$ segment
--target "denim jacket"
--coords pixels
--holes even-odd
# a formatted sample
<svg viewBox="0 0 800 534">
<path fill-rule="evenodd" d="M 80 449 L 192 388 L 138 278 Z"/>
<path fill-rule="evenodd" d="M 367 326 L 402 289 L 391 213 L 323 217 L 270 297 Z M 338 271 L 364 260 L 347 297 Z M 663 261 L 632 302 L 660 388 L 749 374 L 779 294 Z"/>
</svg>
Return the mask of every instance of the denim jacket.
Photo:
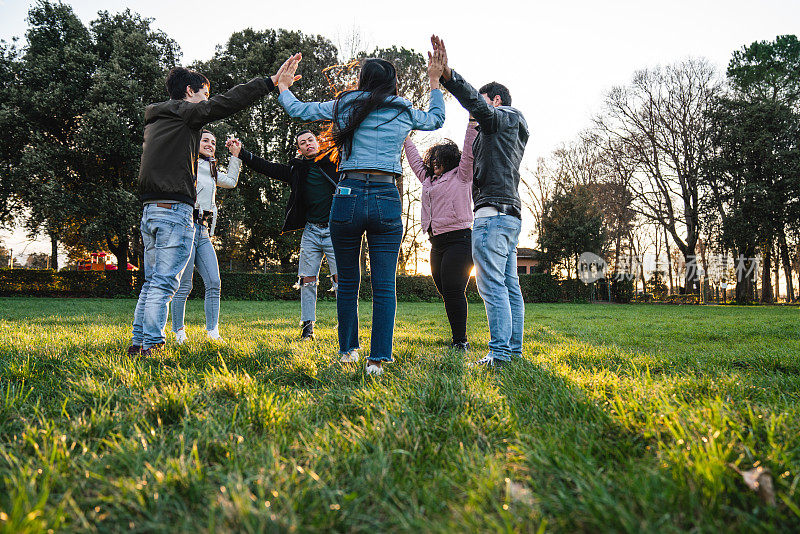
<svg viewBox="0 0 800 534">
<path fill-rule="evenodd" d="M 414 109 L 409 101 L 399 97 L 395 98 L 408 107 L 408 113 L 393 107 L 380 108 L 372 112 L 359 126 L 355 132 L 349 154 L 342 154 L 339 171 L 359 169 L 380 171 L 402 175 L 401 153 L 403 142 L 411 130 L 424 130 L 429 131 L 441 128 L 445 119 L 445 111 L 442 91 L 434 88 L 431 92 L 429 112 Z M 279 95 L 279 101 L 289 115 L 307 121 L 332 120 L 335 101 L 302 103 L 287 89 Z M 364 93 L 359 91 L 353 91 L 343 96 L 340 105 L 346 105 Z"/>
</svg>

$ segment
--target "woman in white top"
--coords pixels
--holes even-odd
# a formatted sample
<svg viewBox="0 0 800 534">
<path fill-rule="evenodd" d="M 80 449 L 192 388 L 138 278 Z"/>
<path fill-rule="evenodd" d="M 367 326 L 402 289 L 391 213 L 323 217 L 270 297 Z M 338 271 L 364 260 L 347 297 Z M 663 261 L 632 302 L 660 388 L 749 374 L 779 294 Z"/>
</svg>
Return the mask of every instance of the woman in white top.
<svg viewBox="0 0 800 534">
<path fill-rule="evenodd" d="M 197 198 L 195 206 L 196 220 L 193 250 L 186 268 L 182 274 L 180 286 L 173 299 L 172 324 L 177 343 L 182 344 L 188 340 L 184 325 L 185 304 L 192 287 L 195 266 L 204 280 L 205 290 L 204 305 L 207 335 L 211 340 L 219 340 L 218 322 L 219 316 L 221 283 L 218 262 L 214 248 L 210 240 L 216 226 L 217 218 L 217 208 L 215 200 L 217 186 L 228 189 L 237 185 L 241 162 L 238 156 L 242 145 L 237 140 L 228 144 L 231 154 L 228 170 L 224 173 L 217 169 L 215 156 L 216 148 L 216 138 L 209 130 L 203 130 L 201 137 L 199 149 L 200 158 L 197 165 Z"/>
</svg>

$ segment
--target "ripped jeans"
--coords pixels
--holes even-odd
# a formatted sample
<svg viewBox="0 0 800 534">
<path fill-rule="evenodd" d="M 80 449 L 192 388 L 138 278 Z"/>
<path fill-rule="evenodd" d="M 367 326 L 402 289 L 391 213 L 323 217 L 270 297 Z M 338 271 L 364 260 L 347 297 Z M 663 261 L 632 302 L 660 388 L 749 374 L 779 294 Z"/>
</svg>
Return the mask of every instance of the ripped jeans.
<svg viewBox="0 0 800 534">
<path fill-rule="evenodd" d="M 331 240 L 329 228 L 322 228 L 312 223 L 307 223 L 303 232 L 300 248 L 298 274 L 301 299 L 301 321 L 316 321 L 316 307 L 319 271 L 321 266 L 323 254 L 327 257 L 328 264 L 332 280 L 332 290 L 337 290 L 337 283 L 333 277 L 337 274 L 336 260 Z M 315 277 L 314 281 L 303 283 L 302 277 Z"/>
</svg>

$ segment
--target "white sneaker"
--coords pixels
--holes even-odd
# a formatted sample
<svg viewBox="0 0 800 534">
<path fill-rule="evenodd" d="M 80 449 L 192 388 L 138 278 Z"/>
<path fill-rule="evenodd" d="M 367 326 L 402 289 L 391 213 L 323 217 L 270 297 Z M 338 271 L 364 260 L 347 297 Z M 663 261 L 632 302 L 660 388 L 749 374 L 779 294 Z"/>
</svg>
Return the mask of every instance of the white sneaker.
<svg viewBox="0 0 800 534">
<path fill-rule="evenodd" d="M 207 331 L 207 334 L 208 338 L 214 341 L 220 341 L 221 337 L 219 333 L 218 328 L 215 328 L 212 330 Z"/>
<path fill-rule="evenodd" d="M 375 365 L 371 365 L 367 359 L 366 366 L 366 374 L 369 375 L 380 376 L 383 372 L 383 367 L 381 366 Z"/>
<path fill-rule="evenodd" d="M 359 355 L 357 349 L 353 349 L 348 352 L 341 354 L 340 359 L 340 363 L 355 363 L 359 361 Z"/>
<path fill-rule="evenodd" d="M 181 328 L 178 332 L 175 332 L 176 344 L 181 345 L 187 342 L 188 341 L 188 337 L 186 333 L 185 328 Z"/>
</svg>

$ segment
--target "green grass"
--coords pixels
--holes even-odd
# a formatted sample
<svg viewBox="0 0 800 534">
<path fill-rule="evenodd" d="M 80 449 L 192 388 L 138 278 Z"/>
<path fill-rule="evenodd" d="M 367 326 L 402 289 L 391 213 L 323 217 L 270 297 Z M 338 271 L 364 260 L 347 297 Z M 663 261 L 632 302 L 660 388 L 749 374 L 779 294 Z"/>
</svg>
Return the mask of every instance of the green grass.
<svg viewBox="0 0 800 534">
<path fill-rule="evenodd" d="M 124 356 L 134 302 L 126 300 L 0 299 L 0 531 L 172 532 L 395 531 L 590 531 L 796 531 L 800 522 L 800 313 L 796 308 L 773 308 L 582 305 L 528 305 L 524 359 L 498 375 L 466 368 L 464 357 L 445 348 L 448 329 L 441 304 L 399 304 L 394 362 L 380 379 L 366 378 L 362 367 L 343 367 L 336 362 L 335 306 L 321 302 L 315 343 L 299 343 L 299 302 L 222 302 L 222 345 L 203 341 L 201 301 L 190 301 L 187 315 L 191 343 L 179 348 L 170 343 L 161 358 L 131 360 Z M 726 464 L 769 467 L 774 479 L 777 503 L 767 507 Z M 470 306 L 471 360 L 485 353 L 488 334 L 482 305 Z M 367 348 L 370 303 L 361 303 L 362 345 Z"/>
</svg>

